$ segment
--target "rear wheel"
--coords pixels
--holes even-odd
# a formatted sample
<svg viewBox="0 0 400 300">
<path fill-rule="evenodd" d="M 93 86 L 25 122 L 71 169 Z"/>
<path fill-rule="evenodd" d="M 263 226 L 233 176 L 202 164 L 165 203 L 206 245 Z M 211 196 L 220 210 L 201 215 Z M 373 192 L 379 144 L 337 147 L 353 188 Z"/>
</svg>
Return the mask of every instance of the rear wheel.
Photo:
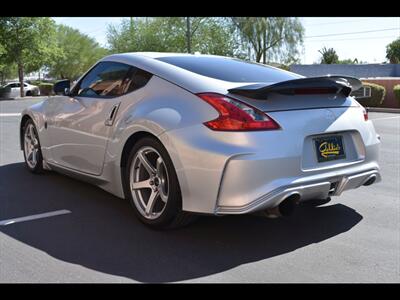
<svg viewBox="0 0 400 300">
<path fill-rule="evenodd" d="M 146 137 L 138 141 L 131 150 L 128 160 L 128 164 L 125 170 L 124 183 L 126 196 L 130 201 L 139 219 L 148 226 L 159 229 L 175 228 L 187 225 L 194 218 L 192 214 L 182 211 L 182 199 L 179 184 L 175 170 L 171 160 L 167 152 L 161 143 L 154 138 Z"/>
<path fill-rule="evenodd" d="M 23 131 L 23 150 L 25 162 L 26 167 L 33 173 L 39 173 L 43 172 L 43 160 L 41 150 L 38 133 L 36 128 L 32 120 L 28 120 L 25 124 Z"/>
</svg>

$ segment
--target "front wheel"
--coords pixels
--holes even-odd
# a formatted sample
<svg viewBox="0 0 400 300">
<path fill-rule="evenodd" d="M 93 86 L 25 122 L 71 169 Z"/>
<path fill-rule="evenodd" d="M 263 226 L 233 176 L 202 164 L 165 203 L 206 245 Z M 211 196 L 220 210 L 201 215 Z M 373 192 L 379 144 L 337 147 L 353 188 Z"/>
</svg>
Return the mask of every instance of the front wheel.
<svg viewBox="0 0 400 300">
<path fill-rule="evenodd" d="M 23 150 L 25 162 L 26 167 L 33 173 L 39 173 L 43 172 L 43 160 L 41 150 L 38 133 L 34 124 L 32 120 L 28 120 L 25 125 L 23 131 Z"/>
<path fill-rule="evenodd" d="M 128 164 L 125 170 L 124 183 L 126 196 L 130 201 L 139 219 L 148 226 L 159 229 L 175 228 L 185 226 L 193 219 L 193 215 L 186 212 L 182 211 L 182 199 L 179 184 L 175 170 L 171 160 L 166 150 L 160 142 L 154 138 L 146 137 L 138 141 L 131 150 L 128 160 Z"/>
</svg>

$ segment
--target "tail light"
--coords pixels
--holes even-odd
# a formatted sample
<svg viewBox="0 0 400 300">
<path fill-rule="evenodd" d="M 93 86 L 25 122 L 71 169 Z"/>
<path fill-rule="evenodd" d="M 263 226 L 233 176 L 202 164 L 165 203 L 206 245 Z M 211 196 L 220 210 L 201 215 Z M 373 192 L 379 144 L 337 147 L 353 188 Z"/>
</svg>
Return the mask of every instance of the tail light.
<svg viewBox="0 0 400 300">
<path fill-rule="evenodd" d="M 367 109 L 363 107 L 363 113 L 365 122 L 366 121 L 368 121 L 368 110 Z"/>
<path fill-rule="evenodd" d="M 219 117 L 213 120 L 203 123 L 212 130 L 221 131 L 245 131 L 268 130 L 273 130 L 280 129 L 280 126 L 271 118 L 263 112 L 249 105 L 235 99 L 222 95 L 214 93 L 202 93 L 197 95 L 216 109 L 219 113 Z"/>
</svg>

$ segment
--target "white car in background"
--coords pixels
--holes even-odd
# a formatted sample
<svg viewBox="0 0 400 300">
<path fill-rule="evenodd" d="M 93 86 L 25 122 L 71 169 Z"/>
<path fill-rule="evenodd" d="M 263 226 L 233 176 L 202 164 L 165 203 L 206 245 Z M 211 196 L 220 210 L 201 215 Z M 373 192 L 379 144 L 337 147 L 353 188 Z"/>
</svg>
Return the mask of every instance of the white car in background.
<svg viewBox="0 0 400 300">
<path fill-rule="evenodd" d="M 20 83 L 18 82 L 10 82 L 0 88 L 0 97 L 5 98 L 12 98 L 19 97 L 20 95 Z M 40 90 L 38 86 L 32 85 L 25 82 L 24 83 L 24 92 L 25 96 L 39 96 L 40 94 Z"/>
</svg>

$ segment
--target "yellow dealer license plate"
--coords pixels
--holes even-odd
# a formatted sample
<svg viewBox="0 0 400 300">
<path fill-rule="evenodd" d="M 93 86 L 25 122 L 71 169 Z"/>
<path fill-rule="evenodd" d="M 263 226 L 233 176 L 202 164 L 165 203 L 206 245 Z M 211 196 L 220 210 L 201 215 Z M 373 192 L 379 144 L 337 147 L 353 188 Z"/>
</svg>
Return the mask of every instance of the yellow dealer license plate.
<svg viewBox="0 0 400 300">
<path fill-rule="evenodd" d="M 324 162 L 333 160 L 344 159 L 345 157 L 345 153 L 342 138 L 342 136 L 338 135 L 334 135 L 330 136 L 327 136 L 315 138 L 313 139 L 315 144 L 318 162 Z"/>
</svg>

